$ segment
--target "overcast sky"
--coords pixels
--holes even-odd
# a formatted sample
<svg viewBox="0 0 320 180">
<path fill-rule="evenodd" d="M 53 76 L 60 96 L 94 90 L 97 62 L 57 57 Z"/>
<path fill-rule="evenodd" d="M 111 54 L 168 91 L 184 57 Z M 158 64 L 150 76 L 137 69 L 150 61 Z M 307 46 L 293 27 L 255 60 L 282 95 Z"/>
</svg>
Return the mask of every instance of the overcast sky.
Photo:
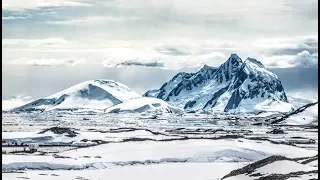
<svg viewBox="0 0 320 180">
<path fill-rule="evenodd" d="M 158 88 L 179 71 L 196 71 L 205 64 L 213 66 L 218 66 L 226 60 L 232 53 L 236 53 L 243 59 L 250 57 L 258 59 L 271 71 L 277 74 L 282 82 L 287 94 L 312 99 L 317 98 L 318 84 L 318 33 L 318 4 L 317 0 L 244 0 L 240 1 L 228 0 L 213 1 L 209 0 L 82 0 L 76 1 L 62 0 L 2 0 L 2 41 L 3 49 L 2 60 L 3 100 L 11 100 L 17 103 L 49 95 L 83 81 L 97 78 L 112 79 L 125 84 L 139 93 L 144 93 L 147 89 Z"/>
</svg>

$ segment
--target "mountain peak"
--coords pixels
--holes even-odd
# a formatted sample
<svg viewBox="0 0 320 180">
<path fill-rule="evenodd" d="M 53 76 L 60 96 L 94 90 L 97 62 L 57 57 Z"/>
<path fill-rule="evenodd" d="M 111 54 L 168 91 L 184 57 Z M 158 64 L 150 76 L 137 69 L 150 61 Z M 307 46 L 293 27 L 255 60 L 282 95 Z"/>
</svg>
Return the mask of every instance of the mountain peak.
<svg viewBox="0 0 320 180">
<path fill-rule="evenodd" d="M 233 57 L 240 58 L 236 53 L 231 53 L 230 57 Z"/>
<path fill-rule="evenodd" d="M 157 92 L 154 97 L 162 99 L 175 106 L 189 110 L 193 110 L 210 109 L 217 112 L 248 112 L 271 111 L 273 106 L 278 105 L 283 106 L 283 108 L 276 108 L 277 111 L 286 112 L 290 111 L 292 106 L 288 101 L 281 82 L 276 75 L 264 68 L 263 64 L 259 61 L 253 58 L 248 58 L 244 61 L 236 54 L 231 54 L 231 56 L 222 64 L 217 68 L 204 65 L 202 69 L 195 73 L 189 73 L 188 78 L 179 79 L 179 81 L 170 81 L 164 84 Z"/>
<path fill-rule="evenodd" d="M 242 65 L 243 63 L 242 59 L 236 54 L 231 54 L 231 55 L 224 64 L 220 65 L 222 66 L 229 65 L 227 66 L 232 66 L 237 68 L 237 67 Z"/>
<path fill-rule="evenodd" d="M 203 68 L 209 68 L 211 67 L 206 64 L 204 64 Z"/>
<path fill-rule="evenodd" d="M 232 53 L 228 59 L 227 61 L 231 60 L 234 61 L 242 62 L 242 59 L 237 55 L 238 54 Z"/>
</svg>

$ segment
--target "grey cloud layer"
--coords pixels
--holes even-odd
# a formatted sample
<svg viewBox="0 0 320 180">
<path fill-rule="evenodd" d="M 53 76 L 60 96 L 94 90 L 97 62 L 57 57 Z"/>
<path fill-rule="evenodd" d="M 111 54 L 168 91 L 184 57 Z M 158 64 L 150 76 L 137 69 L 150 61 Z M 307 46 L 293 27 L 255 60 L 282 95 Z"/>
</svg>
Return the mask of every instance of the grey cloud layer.
<svg viewBox="0 0 320 180">
<path fill-rule="evenodd" d="M 318 0 L 245 0 L 241 1 L 227 0 L 214 1 L 210 0 L 107 0 L 4 0 L 3 5 L 3 28 L 2 39 L 3 51 L 2 64 L 11 68 L 10 72 L 2 73 L 5 77 L 5 92 L 14 94 L 47 95 L 87 79 L 106 78 L 117 80 L 124 83 L 140 92 L 150 88 L 157 88 L 165 81 L 170 79 L 175 73 L 189 69 L 195 70 L 205 64 L 217 66 L 226 60 L 231 53 L 236 53 L 242 58 L 252 57 L 258 59 L 268 68 L 275 69 L 284 81 L 286 90 L 300 91 L 289 82 L 293 74 L 297 76 L 301 73 L 308 73 L 307 69 L 318 66 L 318 43 L 317 28 Z M 296 78 L 296 84 L 302 84 L 300 89 L 307 87 L 314 92 L 316 82 L 311 79 L 317 70 L 310 70 L 310 76 L 306 75 L 309 79 L 302 79 Z M 304 84 L 308 82 L 314 86 Z M 22 91 L 21 86 L 26 87 Z"/>
<path fill-rule="evenodd" d="M 116 65 L 116 67 L 127 66 L 137 66 L 152 67 L 164 67 L 164 64 L 159 62 L 148 62 L 144 63 L 131 61 L 126 61 L 121 63 L 120 63 Z"/>
<path fill-rule="evenodd" d="M 161 68 L 178 69 L 188 67 L 200 67 L 206 64 L 216 66 L 225 61 L 231 53 L 237 53 L 244 59 L 251 57 L 258 59 L 267 67 L 280 67 L 284 68 L 291 67 L 313 67 L 318 65 L 318 42 L 317 36 L 310 37 L 294 37 L 278 39 L 274 38 L 241 42 L 211 41 L 204 42 L 199 41 L 185 40 L 178 43 L 172 43 L 157 41 L 146 41 L 137 46 L 133 43 L 129 43 L 118 41 L 109 41 L 106 43 L 97 43 L 90 41 L 85 41 L 69 40 L 62 38 L 34 39 L 2 39 L 3 51 L 6 52 L 3 61 L 12 64 L 23 64 L 43 66 L 51 66 L 76 65 L 80 63 L 101 63 L 106 67 L 129 66 L 143 66 Z M 19 51 L 18 57 L 15 52 Z"/>
<path fill-rule="evenodd" d="M 35 25 L 48 29 L 48 31 L 33 31 L 42 34 L 58 33 L 55 30 L 59 28 L 62 31 L 75 31 L 67 35 L 75 36 L 86 35 L 94 33 L 111 33 L 116 37 L 125 36 L 129 38 L 137 37 L 162 38 L 165 36 L 186 36 L 205 39 L 209 36 L 217 38 L 222 37 L 239 38 L 246 39 L 246 36 L 277 35 L 281 34 L 288 35 L 309 33 L 314 33 L 318 27 L 313 12 L 317 12 L 316 0 L 299 1 L 287 0 L 279 0 L 257 1 L 253 0 L 235 1 L 227 0 L 219 1 L 203 0 L 198 2 L 190 0 L 171 0 L 155 1 L 137 0 L 129 1 L 125 0 L 95 1 L 83 1 L 41 0 L 35 1 L 12 0 L 4 2 L 3 9 L 5 14 L 9 16 L 16 12 L 15 9 L 24 9 L 25 12 L 33 15 L 23 27 L 30 28 Z M 54 9 L 50 12 L 58 12 L 58 13 L 43 17 L 40 13 L 45 9 Z M 96 28 L 89 28 L 79 29 L 75 24 L 94 26 Z M 9 31 L 4 31 L 4 35 L 11 35 Z M 28 35 L 19 33 L 22 37 Z M 69 26 L 63 27 L 59 25 L 67 25 Z M 129 27 L 131 31 L 127 31 Z"/>
</svg>

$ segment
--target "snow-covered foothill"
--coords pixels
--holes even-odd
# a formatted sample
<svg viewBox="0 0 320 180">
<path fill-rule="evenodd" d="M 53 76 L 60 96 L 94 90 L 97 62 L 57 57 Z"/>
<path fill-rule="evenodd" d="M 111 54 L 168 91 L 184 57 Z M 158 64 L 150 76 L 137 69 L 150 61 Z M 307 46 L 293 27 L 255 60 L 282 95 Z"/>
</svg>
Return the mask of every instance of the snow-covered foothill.
<svg viewBox="0 0 320 180">
<path fill-rule="evenodd" d="M 300 107 L 300 109 L 296 110 L 301 112 L 293 113 L 286 118 L 283 123 L 290 125 L 299 125 L 318 124 L 318 103 L 317 103 L 315 104 L 314 104 L 305 108 L 304 107 Z"/>
<path fill-rule="evenodd" d="M 37 100 L 12 110 L 16 112 L 23 111 L 43 110 L 47 111 L 52 110 L 67 110 L 90 109 L 105 109 L 113 105 L 119 104 L 124 101 L 134 98 L 142 97 L 141 96 L 126 86 L 118 82 L 111 80 L 97 79 L 99 80 L 92 80 L 83 82 L 50 96 L 43 98 Z"/>
<path fill-rule="evenodd" d="M 180 109 L 170 105 L 166 102 L 160 99 L 149 97 L 142 97 L 140 98 L 136 98 L 125 101 L 120 104 L 111 107 L 107 109 L 106 110 L 107 113 L 117 113 L 121 112 L 132 113 L 153 112 L 157 112 L 176 113 L 182 112 L 184 111 Z"/>
</svg>

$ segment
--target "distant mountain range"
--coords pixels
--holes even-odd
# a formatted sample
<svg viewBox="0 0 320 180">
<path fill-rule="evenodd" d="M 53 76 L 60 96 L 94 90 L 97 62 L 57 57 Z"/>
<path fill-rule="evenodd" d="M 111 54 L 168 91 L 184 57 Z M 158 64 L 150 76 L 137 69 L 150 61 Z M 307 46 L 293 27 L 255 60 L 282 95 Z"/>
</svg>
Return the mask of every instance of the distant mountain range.
<svg viewBox="0 0 320 180">
<path fill-rule="evenodd" d="M 308 100 L 293 98 L 288 99 L 280 80 L 275 74 L 265 69 L 264 65 L 259 61 L 252 58 L 247 58 L 244 62 L 237 54 L 233 54 L 222 64 L 218 67 L 213 67 L 206 65 L 197 72 L 193 73 L 180 72 L 169 81 L 165 83 L 158 89 L 146 91 L 143 97 L 126 86 L 120 83 L 110 80 L 105 80 L 101 79 L 88 81 L 83 82 L 53 95 L 43 98 L 13 109 L 15 112 L 28 111 L 71 110 L 84 109 L 95 109 L 104 110 L 108 113 L 131 112 L 141 112 L 159 110 L 165 112 L 179 112 L 184 109 L 187 112 L 205 111 L 217 113 L 257 113 L 266 111 L 283 112 L 290 112 L 304 104 L 311 103 Z M 291 99 L 293 104 L 289 103 Z"/>
<path fill-rule="evenodd" d="M 149 111 L 172 112 L 180 112 L 181 110 L 172 106 L 160 99 L 143 97 L 126 86 L 118 82 L 110 80 L 97 79 L 99 80 L 94 80 L 86 81 L 71 87 L 53 95 L 43 98 L 37 100 L 27 104 L 20 107 L 15 108 L 11 111 L 18 112 L 40 111 L 61 110 L 68 110 L 68 111 L 84 109 L 89 110 L 104 110 L 108 113 L 131 112 L 144 112 Z"/>
</svg>

